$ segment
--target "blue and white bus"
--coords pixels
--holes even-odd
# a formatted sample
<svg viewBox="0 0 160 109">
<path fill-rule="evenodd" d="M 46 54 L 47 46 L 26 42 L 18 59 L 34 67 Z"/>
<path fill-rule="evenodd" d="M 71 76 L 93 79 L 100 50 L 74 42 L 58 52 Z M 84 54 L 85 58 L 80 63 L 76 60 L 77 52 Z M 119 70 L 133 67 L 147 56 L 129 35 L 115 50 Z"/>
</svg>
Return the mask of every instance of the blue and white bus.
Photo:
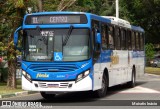
<svg viewBox="0 0 160 109">
<path fill-rule="evenodd" d="M 49 99 L 53 98 L 56 94 L 61 93 L 67 92 L 86 91 L 93 91 L 97 97 L 101 97 L 105 96 L 107 92 L 107 88 L 115 85 L 127 83 L 131 87 L 135 87 L 135 81 L 137 76 L 143 75 L 144 71 L 144 30 L 140 27 L 130 25 L 130 23 L 124 20 L 113 17 L 101 16 L 95 15 L 90 13 L 76 12 L 42 12 L 38 13 L 26 14 L 23 21 L 23 25 L 16 30 L 14 36 L 14 43 L 17 48 L 18 41 L 20 34 L 18 33 L 23 33 L 22 37 L 22 61 L 21 65 L 22 71 L 22 89 L 26 90 L 35 91 L 39 91 L 45 99 Z"/>
</svg>

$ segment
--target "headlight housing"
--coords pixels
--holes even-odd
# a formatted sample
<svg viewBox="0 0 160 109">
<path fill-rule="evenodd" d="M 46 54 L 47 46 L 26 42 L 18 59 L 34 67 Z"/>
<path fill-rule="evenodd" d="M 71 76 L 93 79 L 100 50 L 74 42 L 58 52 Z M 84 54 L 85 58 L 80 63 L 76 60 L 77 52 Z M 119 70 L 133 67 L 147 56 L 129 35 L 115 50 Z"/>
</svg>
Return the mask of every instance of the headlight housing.
<svg viewBox="0 0 160 109">
<path fill-rule="evenodd" d="M 87 76 L 89 75 L 90 71 L 88 70 L 82 73 L 77 76 L 76 81 L 77 82 L 81 80 Z"/>
<path fill-rule="evenodd" d="M 28 81 L 32 82 L 32 78 L 31 77 L 28 73 L 23 70 L 22 69 L 22 74 Z"/>
</svg>

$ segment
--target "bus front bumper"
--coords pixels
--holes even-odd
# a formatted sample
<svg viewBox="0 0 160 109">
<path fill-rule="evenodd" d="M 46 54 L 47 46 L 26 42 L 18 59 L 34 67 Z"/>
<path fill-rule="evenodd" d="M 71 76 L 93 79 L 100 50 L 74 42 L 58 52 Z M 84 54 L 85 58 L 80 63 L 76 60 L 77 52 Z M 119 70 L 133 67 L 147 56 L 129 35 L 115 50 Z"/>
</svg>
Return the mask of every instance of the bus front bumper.
<svg viewBox="0 0 160 109">
<path fill-rule="evenodd" d="M 52 82 L 48 81 L 50 82 L 44 81 L 31 81 L 33 82 L 28 81 L 22 74 L 22 89 L 26 90 L 35 91 L 45 91 L 60 92 L 68 92 L 81 91 L 85 91 L 92 90 L 92 79 L 88 76 L 77 82 L 73 81 L 59 82 Z"/>
</svg>

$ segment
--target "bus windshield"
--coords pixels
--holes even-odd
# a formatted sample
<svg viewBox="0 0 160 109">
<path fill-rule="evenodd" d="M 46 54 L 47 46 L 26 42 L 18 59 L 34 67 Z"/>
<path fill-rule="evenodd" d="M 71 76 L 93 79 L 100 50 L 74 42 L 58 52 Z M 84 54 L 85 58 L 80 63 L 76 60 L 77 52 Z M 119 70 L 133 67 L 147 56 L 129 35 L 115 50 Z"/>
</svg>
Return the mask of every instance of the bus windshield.
<svg viewBox="0 0 160 109">
<path fill-rule="evenodd" d="M 34 29 L 30 29 L 24 30 L 23 43 L 24 52 L 23 55 L 23 60 L 28 61 L 38 61 L 36 62 L 43 61 L 79 61 L 86 60 L 90 58 L 89 35 L 89 29 L 76 29 L 74 28 L 69 35 L 69 38 L 68 35 L 68 31 L 70 31 L 70 29 L 38 29 L 40 30 Z M 60 54 L 61 55 L 59 60 L 54 58 L 56 53 Z M 63 44 L 66 39 L 67 37 L 67 42 L 65 45 Z"/>
</svg>

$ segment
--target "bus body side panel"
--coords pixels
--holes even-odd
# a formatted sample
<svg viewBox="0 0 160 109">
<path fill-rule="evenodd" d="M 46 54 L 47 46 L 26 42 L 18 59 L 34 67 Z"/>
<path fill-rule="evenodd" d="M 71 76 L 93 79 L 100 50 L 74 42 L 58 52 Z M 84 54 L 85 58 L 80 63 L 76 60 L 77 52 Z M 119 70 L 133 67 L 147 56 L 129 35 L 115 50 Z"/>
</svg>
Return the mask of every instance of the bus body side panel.
<svg viewBox="0 0 160 109">
<path fill-rule="evenodd" d="M 93 78 L 94 82 L 92 83 L 94 83 L 93 90 L 97 90 L 102 88 L 102 78 L 103 72 L 99 69 L 101 69 L 101 63 L 100 62 L 96 62 L 93 67 L 94 69 L 94 77 L 93 75 L 94 80 Z"/>
<path fill-rule="evenodd" d="M 144 62 L 144 51 L 133 51 L 131 52 L 132 56 L 132 65 L 135 65 L 136 71 L 136 77 L 139 77 L 143 75 L 144 73 L 144 65 L 145 67 Z"/>
<path fill-rule="evenodd" d="M 105 50 L 107 51 L 102 51 L 101 64 L 101 72 L 103 72 L 105 68 L 108 70 L 109 78 L 109 87 L 120 84 L 130 81 L 131 81 L 131 72 L 132 74 L 131 69 L 130 64 L 128 60 L 129 59 L 128 55 L 129 57 L 129 53 L 126 49 L 126 51 L 122 50 Z"/>
</svg>

